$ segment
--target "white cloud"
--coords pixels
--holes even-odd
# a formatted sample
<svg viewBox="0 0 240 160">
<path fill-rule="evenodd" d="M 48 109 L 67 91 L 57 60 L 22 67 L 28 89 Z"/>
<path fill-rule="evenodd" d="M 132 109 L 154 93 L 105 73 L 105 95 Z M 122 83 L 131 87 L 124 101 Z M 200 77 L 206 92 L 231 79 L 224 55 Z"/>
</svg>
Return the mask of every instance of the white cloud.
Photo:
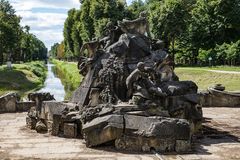
<svg viewBox="0 0 240 160">
<path fill-rule="evenodd" d="M 21 22 L 22 26 L 28 25 L 31 29 L 30 32 L 36 35 L 39 39 L 43 41 L 48 48 L 49 50 L 51 46 L 52 45 L 57 42 L 61 42 L 63 39 L 63 30 L 64 22 L 67 16 L 67 10 L 71 9 L 72 8 L 77 8 L 77 10 L 80 6 L 79 0 L 24 0 L 10 0 L 11 5 L 15 8 L 16 12 L 16 13 L 22 17 L 22 21 Z M 134 0 L 127 0 L 127 3 L 129 4 Z"/>
<path fill-rule="evenodd" d="M 71 9 L 72 8 L 79 8 L 80 4 L 78 0 L 65 0 L 61 1 L 57 0 L 10 0 L 11 5 L 13 6 L 16 11 L 16 14 L 22 17 L 21 24 L 23 26 L 27 25 L 31 28 L 30 32 L 36 35 L 39 39 L 43 41 L 48 48 L 49 50 L 52 44 L 54 43 L 63 41 L 63 30 L 64 22 L 67 17 L 67 10 Z"/>
<path fill-rule="evenodd" d="M 55 8 L 63 9 L 78 8 L 80 5 L 78 1 L 76 0 L 66 0 L 62 1 L 54 0 L 10 0 L 10 1 L 15 9 L 18 11 L 23 11 L 30 10 L 34 8 Z"/>
<path fill-rule="evenodd" d="M 22 17 L 22 22 L 21 22 L 23 26 L 28 25 L 31 27 L 35 27 L 39 28 L 44 27 L 51 27 L 63 25 L 65 20 L 67 17 L 67 15 L 62 13 L 42 13 L 40 12 L 34 13 L 30 11 L 20 11 L 16 13 Z"/>
<path fill-rule="evenodd" d="M 53 43 L 61 42 L 63 39 L 63 35 L 62 30 L 50 29 L 46 29 L 48 30 L 32 30 L 31 33 L 33 33 L 35 35 L 44 42 L 45 42 L 45 43 L 48 48 L 49 50 L 52 44 L 53 46 Z"/>
</svg>

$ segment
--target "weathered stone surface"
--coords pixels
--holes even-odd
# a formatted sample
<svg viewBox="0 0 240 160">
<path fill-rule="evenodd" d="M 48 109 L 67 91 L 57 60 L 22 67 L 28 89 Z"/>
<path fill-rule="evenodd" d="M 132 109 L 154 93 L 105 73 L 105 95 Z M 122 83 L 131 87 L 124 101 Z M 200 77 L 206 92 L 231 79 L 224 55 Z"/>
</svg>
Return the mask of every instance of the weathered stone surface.
<svg viewBox="0 0 240 160">
<path fill-rule="evenodd" d="M 100 105 L 93 107 L 83 108 L 80 112 L 81 117 L 81 121 L 84 123 L 88 122 L 94 119 L 95 118 L 104 116 L 110 114 L 114 111 L 114 107 L 110 104 L 106 104 L 104 105 Z"/>
<path fill-rule="evenodd" d="M 28 94 L 28 98 L 30 101 L 34 101 L 36 104 L 37 111 L 40 111 L 41 113 L 42 102 L 44 101 L 48 101 L 55 100 L 54 96 L 52 95 L 48 92 L 36 92 L 34 93 L 30 93 Z"/>
<path fill-rule="evenodd" d="M 186 120 L 182 119 L 167 118 L 161 117 L 146 117 L 130 115 L 124 115 L 125 129 L 125 134 L 131 134 L 129 135 L 136 134 L 136 133 L 142 136 L 151 137 L 157 137 L 161 139 L 169 138 L 178 139 L 183 139 L 187 140 L 190 139 L 190 128 L 189 124 Z"/>
<path fill-rule="evenodd" d="M 26 117 L 26 123 L 27 127 L 31 129 L 35 129 L 36 128 L 37 120 L 37 119 L 29 117 Z"/>
<path fill-rule="evenodd" d="M 77 136 L 77 124 L 71 123 L 64 123 L 64 137 L 69 138 L 76 138 Z"/>
<path fill-rule="evenodd" d="M 185 120 L 181 119 L 164 119 L 160 121 L 157 121 L 151 124 L 148 130 L 146 130 L 146 136 L 149 137 L 158 137 L 161 139 L 167 138 L 178 139 L 183 139 L 187 140 L 190 139 L 190 130 L 189 123 Z"/>
<path fill-rule="evenodd" d="M 90 147 L 99 145 L 104 143 L 109 142 L 118 138 L 123 134 L 124 125 L 123 122 L 123 116 L 119 115 L 109 115 L 107 116 L 96 118 L 89 122 L 83 125 L 82 132 L 83 130 L 84 137 L 86 141 L 86 145 Z"/>
<path fill-rule="evenodd" d="M 203 106 L 199 105 L 200 101 L 200 96 L 197 94 L 185 94 L 187 95 L 177 96 L 172 96 L 168 97 L 167 108 L 171 117 L 177 118 L 186 119 L 190 122 L 193 122 L 193 127 L 191 131 L 193 133 L 194 133 L 198 132 L 201 127 L 199 127 L 202 122 L 202 107 Z"/>
<path fill-rule="evenodd" d="M 48 131 L 47 126 L 41 121 L 43 120 L 39 120 L 37 123 L 35 128 L 38 133 L 43 133 L 47 131 Z"/>
<path fill-rule="evenodd" d="M 72 118 L 75 117 L 78 115 L 79 115 L 79 111 L 72 111 L 74 112 L 70 112 L 63 116 L 63 121 L 66 122 L 73 122 L 76 120 Z"/>
<path fill-rule="evenodd" d="M 210 87 L 209 86 L 208 91 L 200 93 L 201 99 L 201 104 L 206 107 L 214 106 L 217 107 L 239 107 L 240 105 L 240 93 L 238 92 L 230 92 L 218 90 Z"/>
<path fill-rule="evenodd" d="M 153 149 L 160 152 L 170 152 L 174 151 L 175 144 L 175 140 L 173 139 L 162 139 L 154 137 L 150 137 L 132 136 L 128 136 L 124 135 L 123 137 L 118 138 L 115 142 L 115 147 L 120 150 L 139 151 L 149 152 L 152 148 Z"/>
<path fill-rule="evenodd" d="M 178 152 L 186 152 L 191 150 L 191 142 L 188 140 L 176 140 L 175 151 Z"/>
<path fill-rule="evenodd" d="M 54 114 L 61 115 L 62 115 L 62 111 L 66 108 L 73 109 L 76 107 L 76 104 L 70 103 L 59 102 L 53 101 L 44 101 L 42 104 L 42 106 L 41 113 L 39 117 L 42 119 L 49 120 L 49 121 L 53 121 L 53 116 Z"/>
<path fill-rule="evenodd" d="M 198 89 L 198 87 L 194 82 L 190 81 L 170 81 L 166 82 L 163 82 L 161 85 L 162 90 L 164 90 L 167 94 L 171 96 L 175 96 L 189 94 L 196 94 Z"/>
<path fill-rule="evenodd" d="M 19 96 L 15 93 L 10 93 L 6 94 L 2 96 L 0 96 L 0 113 L 9 112 L 16 112 L 17 110 L 16 103 L 19 99 Z"/>
<path fill-rule="evenodd" d="M 25 112 L 30 110 L 30 108 L 36 106 L 36 103 L 33 101 L 29 101 L 27 102 L 17 102 L 16 104 L 16 108 L 18 109 L 15 109 L 19 112 Z"/>
<path fill-rule="evenodd" d="M 60 126 L 62 122 L 61 115 L 55 114 L 53 114 L 53 117 L 52 130 L 51 134 L 55 136 L 57 136 L 59 134 Z"/>
</svg>

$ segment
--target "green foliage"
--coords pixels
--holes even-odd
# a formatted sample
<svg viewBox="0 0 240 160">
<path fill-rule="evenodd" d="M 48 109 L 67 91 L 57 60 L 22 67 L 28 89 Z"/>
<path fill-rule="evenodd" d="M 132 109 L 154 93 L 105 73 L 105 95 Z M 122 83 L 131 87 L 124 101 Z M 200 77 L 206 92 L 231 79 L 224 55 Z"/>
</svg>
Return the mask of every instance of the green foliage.
<svg viewBox="0 0 240 160">
<path fill-rule="evenodd" d="M 81 82 L 83 77 L 79 74 L 79 71 L 77 67 L 77 64 L 72 62 L 67 62 L 61 61 L 54 59 L 52 61 L 56 66 L 58 74 L 59 75 L 61 80 L 64 85 L 65 89 L 65 91 L 67 91 L 65 98 L 65 99 L 69 99 L 74 90 L 75 90 L 79 87 L 80 83 Z"/>
<path fill-rule="evenodd" d="M 103 33 L 105 25 L 109 22 L 117 23 L 117 20 L 123 19 L 125 12 L 125 7 L 126 3 L 121 0 L 108 0 L 110 1 L 102 0 L 85 0 L 81 2 L 81 6 L 80 10 L 73 9 L 69 10 L 68 14 L 68 18 L 66 20 L 64 24 L 64 51 L 65 53 L 64 58 L 70 59 L 74 58 L 75 60 L 79 55 L 80 49 L 83 43 L 91 40 L 96 37 L 101 37 Z"/>
<path fill-rule="evenodd" d="M 32 34 L 29 33 L 30 27 L 26 26 L 27 27 L 22 27 L 20 26 L 20 22 L 21 18 L 16 15 L 15 11 L 8 1 L 4 0 L 1 0 L 0 3 L 0 57 L 0 64 L 8 60 L 15 61 L 27 61 L 45 59 L 47 56 L 47 50 L 43 42 L 41 41 Z"/>
<path fill-rule="evenodd" d="M 59 43 L 55 43 L 52 47 L 51 45 L 51 51 L 50 49 L 49 54 L 53 57 L 51 58 L 56 58 L 57 56 L 57 49 L 59 45 Z"/>
<path fill-rule="evenodd" d="M 104 27 L 109 21 L 116 25 L 117 20 L 128 19 L 136 19 L 141 11 L 148 10 L 148 18 L 150 25 L 151 32 L 154 38 L 164 40 L 166 45 L 166 49 L 175 56 L 176 62 L 194 65 L 198 64 L 209 65 L 208 58 L 213 57 L 214 64 L 240 64 L 238 40 L 240 40 L 240 4 L 239 0 L 154 0 L 134 0 L 131 5 L 127 6 L 125 0 L 80 0 L 81 5 L 80 10 L 73 9 L 69 11 L 68 17 L 65 22 L 64 33 L 64 45 L 65 49 L 64 58 L 79 57 L 79 50 L 83 42 L 89 41 L 96 37 L 101 38 L 104 30 Z"/>
<path fill-rule="evenodd" d="M 127 14 L 125 18 L 131 19 L 135 19 L 139 17 L 139 15 L 142 11 L 146 11 L 147 9 L 147 5 L 145 5 L 145 3 L 141 0 L 134 0 L 131 5 L 126 8 L 126 14 Z"/>
<path fill-rule="evenodd" d="M 189 16 L 189 8 L 191 8 L 192 2 L 193 4 L 192 0 L 165 0 L 163 1 L 155 1 L 149 4 L 150 6 L 150 20 L 152 27 L 152 31 L 155 36 L 155 38 L 159 39 L 163 39 L 167 44 L 167 46 L 172 45 L 172 46 L 174 50 L 174 44 L 175 40 L 183 34 L 187 27 L 187 23 Z"/>
</svg>

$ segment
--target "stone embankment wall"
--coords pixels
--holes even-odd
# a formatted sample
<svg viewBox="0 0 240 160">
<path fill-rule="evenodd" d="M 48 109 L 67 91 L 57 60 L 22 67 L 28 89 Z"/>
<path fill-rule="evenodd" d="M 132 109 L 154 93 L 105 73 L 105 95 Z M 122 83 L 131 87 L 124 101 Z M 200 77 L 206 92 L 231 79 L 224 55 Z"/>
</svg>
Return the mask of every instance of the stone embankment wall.
<svg viewBox="0 0 240 160">
<path fill-rule="evenodd" d="M 211 88 L 207 89 L 209 90 L 200 93 L 201 100 L 200 101 L 203 107 L 240 107 L 240 93 L 234 92 L 221 91 Z"/>
<path fill-rule="evenodd" d="M 15 93 L 9 93 L 7 94 L 6 94 L 0 97 L 0 113 L 9 113 L 20 112 L 24 112 L 29 111 L 30 108 L 37 105 L 36 104 L 36 103 L 32 101 L 22 102 L 20 100 L 19 96 Z"/>
</svg>

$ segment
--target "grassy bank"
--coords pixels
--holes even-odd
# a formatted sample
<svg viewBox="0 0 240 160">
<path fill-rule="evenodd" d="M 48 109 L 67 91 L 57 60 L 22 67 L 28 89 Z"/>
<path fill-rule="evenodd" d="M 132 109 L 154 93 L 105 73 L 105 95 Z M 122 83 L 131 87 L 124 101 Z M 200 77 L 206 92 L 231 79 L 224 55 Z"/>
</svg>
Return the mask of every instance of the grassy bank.
<svg viewBox="0 0 240 160">
<path fill-rule="evenodd" d="M 206 89 L 210 86 L 218 83 L 223 84 L 226 88 L 226 90 L 235 91 L 237 90 L 240 91 L 240 74 L 219 73 L 218 73 L 207 71 L 210 70 L 214 70 L 233 71 L 240 71 L 240 67 L 226 67 L 220 66 L 218 67 L 179 67 L 175 69 L 176 74 L 179 76 L 180 80 L 191 80 L 195 82 L 199 87 L 199 89 Z"/>
<path fill-rule="evenodd" d="M 45 66 L 44 62 L 36 61 L 35 62 L 31 62 L 22 64 L 13 64 L 11 70 L 8 69 L 6 65 L 0 66 L 0 95 L 2 95 L 8 92 L 13 91 L 18 93 L 22 96 L 28 93 L 29 92 L 34 91 L 39 89 L 43 86 L 45 78 L 46 78 L 47 69 Z"/>
<path fill-rule="evenodd" d="M 214 70 L 229 71 L 239 71 L 240 73 L 240 67 L 234 66 L 214 66 L 212 67 L 177 67 L 180 68 L 184 69 L 197 70 Z"/>
<path fill-rule="evenodd" d="M 69 99 L 71 96 L 73 91 L 78 88 L 83 77 L 79 74 L 79 71 L 77 67 L 77 63 L 71 62 L 61 61 L 54 59 L 51 60 L 51 61 L 56 67 L 56 71 L 58 76 L 61 80 L 64 86 L 66 93 L 65 99 Z"/>
</svg>

